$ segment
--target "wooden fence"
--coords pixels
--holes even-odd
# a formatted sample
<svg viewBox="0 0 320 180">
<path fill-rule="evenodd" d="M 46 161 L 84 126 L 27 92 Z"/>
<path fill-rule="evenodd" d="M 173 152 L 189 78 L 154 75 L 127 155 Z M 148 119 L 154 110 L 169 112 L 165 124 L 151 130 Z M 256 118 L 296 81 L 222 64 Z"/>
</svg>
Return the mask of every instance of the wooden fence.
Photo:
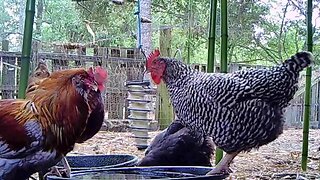
<svg viewBox="0 0 320 180">
<path fill-rule="evenodd" d="M 41 44 L 35 44 L 33 47 L 31 70 L 34 69 L 39 61 L 45 61 L 51 71 L 76 67 L 88 67 L 100 62 L 108 71 L 108 81 L 106 85 L 106 92 L 103 93 L 107 115 L 107 119 L 126 119 L 128 115 L 126 102 L 127 92 L 125 85 L 126 81 L 142 79 L 145 63 L 143 58 L 138 49 L 132 48 L 116 48 L 94 47 L 90 48 L 79 45 L 74 45 L 70 44 L 64 45 L 56 45 L 50 48 L 43 48 Z M 16 98 L 20 76 L 20 60 L 21 54 L 19 53 L 0 51 L 0 98 Z M 286 125 L 290 127 L 301 127 L 302 123 L 304 88 L 304 74 L 302 73 L 299 84 L 300 88 L 291 104 L 286 111 Z M 318 128 L 320 120 L 320 108 L 319 104 L 320 94 L 320 74 L 318 70 L 313 72 L 312 88 L 311 121 L 311 127 Z M 229 72 L 247 68 L 261 68 L 264 66 L 256 66 L 241 64 L 229 64 Z M 201 71 L 206 71 L 206 65 L 196 64 L 192 64 L 193 67 Z"/>
<path fill-rule="evenodd" d="M 32 60 L 30 70 L 32 71 L 37 65 L 38 61 L 44 61 L 51 72 L 58 70 L 71 68 L 74 67 L 83 67 L 87 68 L 93 65 L 97 65 L 99 63 L 107 69 L 108 73 L 108 81 L 106 85 L 106 90 L 103 95 L 105 101 L 106 115 L 108 119 L 126 119 L 127 115 L 126 104 L 127 91 L 125 85 L 126 81 L 137 80 L 141 80 L 143 77 L 143 72 L 145 68 L 145 62 L 138 49 L 132 48 L 110 48 L 98 47 L 88 48 L 77 45 L 57 45 L 53 48 L 53 52 L 44 52 L 42 48 L 39 44 L 33 46 Z M 0 94 L 1 98 L 17 98 L 17 94 L 19 82 L 20 70 L 20 60 L 21 54 L 19 53 L 1 51 L 0 54 L 0 73 L 1 79 Z"/>
</svg>

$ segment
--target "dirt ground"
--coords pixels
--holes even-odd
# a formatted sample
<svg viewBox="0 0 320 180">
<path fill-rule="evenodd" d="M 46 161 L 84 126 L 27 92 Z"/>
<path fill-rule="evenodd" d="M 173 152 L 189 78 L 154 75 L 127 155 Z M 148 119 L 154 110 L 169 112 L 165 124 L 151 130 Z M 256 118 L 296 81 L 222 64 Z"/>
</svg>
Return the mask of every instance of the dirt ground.
<svg viewBox="0 0 320 180">
<path fill-rule="evenodd" d="M 233 172 L 230 176 L 230 179 L 308 179 L 320 179 L 320 130 L 310 130 L 309 139 L 309 148 L 308 171 L 303 173 L 300 169 L 302 142 L 302 129 L 288 129 L 275 141 L 267 145 L 262 147 L 258 150 L 253 150 L 248 153 L 242 153 L 237 156 L 231 166 Z M 101 131 L 91 139 L 85 143 L 76 145 L 74 151 L 69 153 L 74 155 L 95 154 L 132 154 L 138 156 L 139 158 L 143 157 L 144 152 L 137 149 L 134 145 L 134 139 L 131 137 L 133 133 L 127 132 L 111 132 Z M 152 132 L 149 134 L 152 139 L 159 131 L 157 132 Z"/>
</svg>

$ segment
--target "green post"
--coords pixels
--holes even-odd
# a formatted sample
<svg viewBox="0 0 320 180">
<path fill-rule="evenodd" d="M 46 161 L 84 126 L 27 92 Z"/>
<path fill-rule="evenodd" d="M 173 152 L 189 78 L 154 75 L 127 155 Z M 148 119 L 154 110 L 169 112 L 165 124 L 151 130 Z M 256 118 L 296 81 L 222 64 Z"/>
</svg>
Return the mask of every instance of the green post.
<svg viewBox="0 0 320 180">
<path fill-rule="evenodd" d="M 192 38 L 191 34 L 192 18 L 192 0 L 189 0 L 188 3 L 188 33 L 187 48 L 187 56 L 186 63 L 189 64 L 190 64 L 191 54 L 191 44 Z"/>
<path fill-rule="evenodd" d="M 309 66 L 306 70 L 306 80 L 305 91 L 304 110 L 304 114 L 303 133 L 303 137 L 302 156 L 301 167 L 303 171 L 307 170 L 308 150 L 308 139 L 309 133 L 310 115 L 310 111 L 311 91 L 311 82 L 312 70 Z M 313 51 L 313 37 L 312 16 L 312 0 L 308 0 L 307 5 L 307 50 L 311 52 Z"/>
<path fill-rule="evenodd" d="M 227 51 L 228 39 L 228 35 L 227 16 L 227 0 L 221 0 L 221 60 L 220 64 L 221 68 L 221 73 L 227 73 Z M 215 159 L 215 163 L 218 164 L 220 160 L 221 160 L 223 156 L 223 152 L 221 149 L 217 148 L 216 151 Z"/>
<path fill-rule="evenodd" d="M 227 0 L 221 0 L 221 73 L 227 73 L 227 55 L 228 37 L 228 33 L 227 16 Z"/>
<path fill-rule="evenodd" d="M 209 33 L 208 52 L 207 70 L 208 73 L 210 73 L 214 72 L 215 54 L 215 50 L 216 32 L 216 18 L 217 4 L 217 0 L 211 0 L 210 17 Z"/>
<path fill-rule="evenodd" d="M 20 83 L 19 84 L 19 92 L 18 97 L 22 99 L 23 98 L 25 98 L 25 93 L 27 86 L 29 74 L 30 58 L 31 52 L 32 38 L 33 26 L 35 10 L 35 0 L 27 0 L 26 5 L 26 12 L 24 29 L 23 42 L 22 48 L 21 63 Z"/>
</svg>

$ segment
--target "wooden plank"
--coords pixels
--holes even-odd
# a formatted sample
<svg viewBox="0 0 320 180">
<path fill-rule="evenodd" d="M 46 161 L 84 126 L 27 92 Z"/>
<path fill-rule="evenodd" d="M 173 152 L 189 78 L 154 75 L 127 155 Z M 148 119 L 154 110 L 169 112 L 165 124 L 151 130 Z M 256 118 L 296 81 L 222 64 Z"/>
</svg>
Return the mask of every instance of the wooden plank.
<svg viewBox="0 0 320 180">
<path fill-rule="evenodd" d="M 16 68 L 4 64 L 3 66 L 2 75 L 2 85 L 9 87 L 15 87 L 15 74 Z M 11 89 L 5 90 L 3 88 L 2 93 L 2 99 L 12 99 L 15 97 L 14 92 L 16 90 Z M 11 57 L 3 57 L 2 60 L 2 62 L 10 64 L 15 65 L 15 59 L 17 58 Z"/>
<path fill-rule="evenodd" d="M 9 41 L 7 40 L 2 40 L 2 50 L 5 51 L 9 51 Z"/>
<path fill-rule="evenodd" d="M 57 45 L 54 47 L 54 51 L 57 52 L 64 54 L 64 58 L 63 55 L 61 58 L 57 59 L 52 59 L 52 63 L 53 71 L 64 69 L 66 69 L 67 68 L 69 63 L 66 57 L 65 56 L 67 53 L 66 49 L 63 48 L 65 47 L 61 45 Z M 65 53 L 62 53 L 63 52 Z"/>
<path fill-rule="evenodd" d="M 320 128 L 320 81 L 318 81 L 317 84 L 317 92 L 316 90 L 317 94 L 317 97 L 314 98 L 316 98 L 317 108 L 317 118 L 316 118 L 318 122 L 318 128 Z"/>
<path fill-rule="evenodd" d="M 12 99 L 16 96 L 14 96 L 15 76 L 15 68 L 9 65 L 15 65 L 15 57 L 2 57 L 3 66 L 2 73 L 2 85 L 9 87 L 13 87 L 9 89 L 2 89 L 2 99 Z M 9 49 L 9 41 L 7 40 L 3 40 L 2 43 L 2 50 L 4 51 L 8 51 Z"/>
<path fill-rule="evenodd" d="M 158 110 L 157 114 L 158 114 L 160 129 L 164 129 L 168 127 L 174 118 L 174 113 L 173 108 L 170 102 L 170 97 L 167 89 L 165 83 L 161 82 L 157 89 L 158 91 L 158 95 L 159 99 L 158 99 L 160 106 L 157 110 Z M 171 38 L 172 40 L 171 33 L 171 29 L 167 28 L 169 29 L 161 29 L 160 32 L 160 51 L 163 57 L 164 56 L 170 57 L 171 53 Z"/>
<path fill-rule="evenodd" d="M 81 67 L 81 66 L 85 65 L 85 60 L 84 62 L 80 56 L 78 56 L 79 58 L 75 60 L 75 64 L 77 67 Z M 77 55 L 86 55 L 86 47 L 80 46 L 82 47 L 77 48 Z"/>
</svg>

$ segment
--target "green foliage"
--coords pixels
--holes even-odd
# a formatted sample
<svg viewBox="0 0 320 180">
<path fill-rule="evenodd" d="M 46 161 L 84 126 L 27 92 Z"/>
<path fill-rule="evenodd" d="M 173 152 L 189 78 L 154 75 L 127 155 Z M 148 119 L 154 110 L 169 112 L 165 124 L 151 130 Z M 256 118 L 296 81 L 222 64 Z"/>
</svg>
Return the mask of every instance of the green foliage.
<svg viewBox="0 0 320 180">
<path fill-rule="evenodd" d="M 274 7 L 279 5 L 279 0 L 262 1 L 254 0 L 229 0 L 228 5 L 228 21 L 229 25 L 228 46 L 228 58 L 229 62 L 237 62 L 263 64 L 274 64 L 300 50 L 306 49 L 306 29 L 305 12 L 306 2 L 301 0 L 280 1 L 282 9 L 278 9 L 278 14 L 274 13 Z M 108 0 L 104 1 L 98 1 L 90 0 L 81 2 L 77 2 L 69 0 L 37 0 L 39 8 L 43 10 L 42 16 L 36 15 L 35 23 L 36 23 L 34 38 L 48 43 L 59 42 L 76 42 L 88 44 L 93 41 L 93 36 L 87 31 L 85 20 L 91 22 L 90 25 L 95 34 L 96 43 L 102 46 L 111 46 L 132 47 L 136 47 L 137 21 L 134 13 L 136 10 L 136 3 L 131 0 L 125 1 L 124 5 L 117 5 Z M 207 57 L 207 49 L 210 1 L 204 0 L 192 1 L 192 10 L 191 17 L 188 19 L 188 4 L 189 0 L 169 1 L 161 0 L 152 0 L 152 43 L 154 48 L 159 47 L 159 30 L 163 26 L 168 26 L 173 28 L 172 33 L 172 54 L 174 54 L 177 48 L 181 50 L 184 60 L 187 56 L 187 44 L 191 44 L 191 63 L 200 63 L 205 64 Z M 25 5 L 16 0 L 0 0 L 0 39 L 6 39 L 10 34 L 21 33 L 18 28 L 19 26 L 19 7 Z M 216 61 L 220 63 L 220 4 L 218 2 L 216 44 Z M 314 38 L 314 53 L 317 58 L 320 53 L 320 31 L 315 27 Z M 291 11 L 297 12 L 302 16 L 296 19 L 288 18 Z M 189 23 L 191 26 L 191 41 L 188 42 L 188 29 Z M 319 8 L 320 0 L 314 1 L 314 9 Z M 40 2 L 43 2 L 43 7 L 39 6 Z M 316 12 L 313 16 L 319 16 Z"/>
<path fill-rule="evenodd" d="M 134 38 L 135 34 L 136 24 L 136 20 L 134 14 L 134 3 L 126 3 L 126 5 L 116 5 L 108 1 L 87 1 L 89 2 L 82 3 L 80 7 L 78 4 L 77 8 L 80 13 L 80 18 L 95 22 L 93 25 L 93 30 L 95 31 L 99 45 L 104 46 L 121 46 L 134 47 L 136 43 Z"/>
<path fill-rule="evenodd" d="M 13 18 L 16 16 L 18 16 L 19 12 L 17 1 L 11 0 L 0 0 L 0 39 L 7 39 L 9 35 L 14 34 L 22 33 L 23 32 L 18 32 L 18 23 L 19 23 L 17 18 Z"/>
<path fill-rule="evenodd" d="M 82 34 L 85 32 L 85 27 L 84 23 L 80 18 L 79 12 L 75 11 L 75 4 L 68 0 L 62 0 L 58 1 L 52 0 L 46 0 L 45 3 L 45 11 L 44 9 L 45 14 L 43 17 L 43 22 L 41 27 L 42 29 L 42 33 L 40 37 L 36 37 L 46 42 L 84 42 L 90 39 Z"/>
</svg>

